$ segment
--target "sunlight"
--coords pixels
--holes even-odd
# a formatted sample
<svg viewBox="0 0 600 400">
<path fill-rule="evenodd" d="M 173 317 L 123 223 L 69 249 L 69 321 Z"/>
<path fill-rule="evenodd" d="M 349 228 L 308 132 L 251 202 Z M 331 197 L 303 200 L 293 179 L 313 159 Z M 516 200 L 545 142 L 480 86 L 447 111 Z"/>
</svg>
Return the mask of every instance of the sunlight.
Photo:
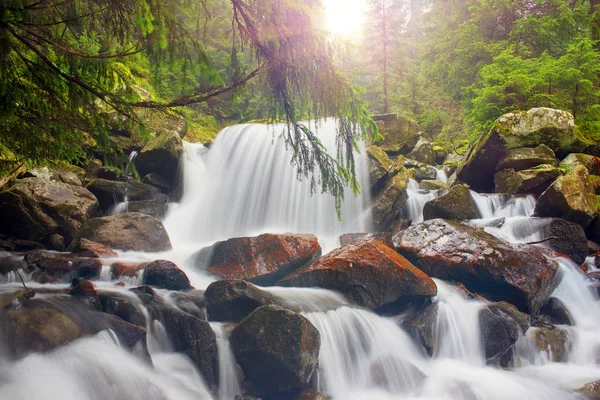
<svg viewBox="0 0 600 400">
<path fill-rule="evenodd" d="M 347 37 L 355 35 L 360 31 L 366 9 L 366 0 L 325 0 L 323 1 L 326 13 L 327 25 L 328 30 L 343 37 Z"/>
</svg>

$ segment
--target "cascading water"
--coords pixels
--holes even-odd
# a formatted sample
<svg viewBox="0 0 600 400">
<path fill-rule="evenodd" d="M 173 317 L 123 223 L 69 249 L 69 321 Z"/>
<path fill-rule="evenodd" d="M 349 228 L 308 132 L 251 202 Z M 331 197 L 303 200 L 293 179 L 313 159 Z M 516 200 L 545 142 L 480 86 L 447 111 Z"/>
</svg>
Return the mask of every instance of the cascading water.
<svg viewBox="0 0 600 400">
<path fill-rule="evenodd" d="M 519 343 L 528 349 L 516 368 L 505 370 L 486 365 L 478 315 L 483 303 L 466 297 L 462 290 L 436 279 L 438 293 L 433 303 L 437 308 L 434 333 L 437 345 L 431 358 L 402 327 L 405 316 L 383 317 L 367 310 L 354 307 L 341 295 L 321 289 L 271 288 L 266 289 L 289 308 L 304 314 L 320 332 L 321 340 L 318 379 L 319 389 L 334 399 L 469 400 L 557 400 L 582 399 L 571 390 L 600 377 L 597 361 L 600 356 L 600 301 L 573 263 L 559 258 L 562 280 L 554 295 L 566 305 L 577 325 L 567 328 L 574 341 L 566 363 L 553 362 L 528 344 L 525 336 Z M 357 197 L 348 191 L 342 210 L 342 220 L 338 221 L 331 195 L 317 193 L 311 197 L 310 182 L 298 181 L 290 157 L 276 131 L 262 125 L 243 125 L 224 129 L 211 148 L 184 143 L 183 178 L 184 192 L 180 203 L 171 205 L 165 223 L 174 246 L 174 251 L 161 254 L 119 253 L 119 261 L 151 261 L 158 258 L 172 259 L 185 269 L 183 261 L 194 251 L 217 240 L 266 232 L 299 232 L 316 233 L 324 249 L 335 247 L 339 233 L 370 231 L 367 190 Z M 109 331 L 77 341 L 46 354 L 32 354 L 18 361 L 8 361 L 0 348 L 0 399 L 50 398 L 55 399 L 229 399 L 241 391 L 233 355 L 228 342 L 228 325 L 211 323 L 217 338 L 220 378 L 218 391 L 210 393 L 188 357 L 175 353 L 164 325 L 147 317 L 148 344 L 152 365 L 119 346 Z M 483 218 L 471 222 L 483 226 L 488 232 L 512 242 L 538 241 L 545 234 L 541 219 L 530 218 L 535 204 L 534 197 L 472 194 Z M 438 196 L 438 192 L 420 190 L 416 182 L 411 180 L 405 216 L 419 222 L 425 202 Z M 120 290 L 148 314 L 128 288 L 142 283 L 132 277 L 122 289 L 115 289 L 114 282 L 95 282 L 98 288 Z M 319 130 L 324 145 L 334 148 L 334 124 L 329 120 Z M 198 289 L 204 288 L 213 278 L 187 268 L 186 273 Z M 368 188 L 366 162 L 363 151 L 357 158 L 357 171 L 362 188 Z M 0 290 L 17 290 L 19 283 L 11 274 Z M 109 266 L 114 259 L 105 259 L 104 280 L 110 279 Z M 25 274 L 28 285 L 39 287 Z M 36 385 L 31 384 L 31 371 L 35 373 Z M 445 176 L 438 170 L 438 179 L 443 181 Z M 63 291 L 68 285 L 54 285 Z"/>
<path fill-rule="evenodd" d="M 129 203 L 129 197 L 127 193 L 127 187 L 126 185 L 125 190 L 124 198 L 122 202 L 118 202 L 108 213 L 110 215 L 114 215 L 124 213 L 128 211 Z M 128 161 L 125 168 L 125 174 L 127 178 L 131 178 L 130 169 L 134 162 L 138 154 L 138 152 L 134 150 L 129 154 Z"/>
<path fill-rule="evenodd" d="M 427 202 L 439 197 L 441 191 L 435 190 L 425 190 L 421 189 L 416 181 L 412 179 L 409 179 L 407 190 L 408 198 L 401 212 L 402 217 L 413 221 L 413 223 L 418 223 L 423 221 L 423 207 Z"/>
<path fill-rule="evenodd" d="M 335 211 L 334 197 L 326 193 L 312 193 L 309 178 L 299 181 L 295 167 L 290 162 L 291 156 L 280 134 L 285 126 L 250 124 L 228 127 L 219 134 L 208 152 L 200 146 L 186 145 L 186 155 L 184 159 L 184 194 L 181 203 L 173 206 L 164 222 L 173 242 L 180 246 L 192 245 L 197 251 L 199 243 L 207 243 L 239 236 L 250 236 L 267 232 L 313 233 L 318 236 L 324 248 L 336 247 L 338 236 L 343 233 L 369 231 L 370 223 L 368 190 L 362 190 L 361 195 L 355 196 L 349 188 L 345 191 L 340 220 Z M 336 124 L 334 120 L 326 120 L 318 125 L 317 132 L 322 143 L 335 156 Z M 356 157 L 356 172 L 361 188 L 368 188 L 368 175 L 366 157 Z M 187 166 L 200 167 L 192 169 Z M 364 155 L 364 144 L 361 151 Z"/>
</svg>

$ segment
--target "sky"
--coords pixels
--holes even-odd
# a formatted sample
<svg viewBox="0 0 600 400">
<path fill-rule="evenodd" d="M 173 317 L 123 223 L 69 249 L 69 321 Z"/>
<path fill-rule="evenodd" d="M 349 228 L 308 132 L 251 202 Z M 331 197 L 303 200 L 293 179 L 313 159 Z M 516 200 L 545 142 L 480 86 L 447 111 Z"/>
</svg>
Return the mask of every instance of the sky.
<svg viewBox="0 0 600 400">
<path fill-rule="evenodd" d="M 334 33 L 347 38 L 356 34 L 360 29 L 363 21 L 365 10 L 367 9 L 366 0 L 323 0 L 326 13 L 327 28 Z"/>
</svg>

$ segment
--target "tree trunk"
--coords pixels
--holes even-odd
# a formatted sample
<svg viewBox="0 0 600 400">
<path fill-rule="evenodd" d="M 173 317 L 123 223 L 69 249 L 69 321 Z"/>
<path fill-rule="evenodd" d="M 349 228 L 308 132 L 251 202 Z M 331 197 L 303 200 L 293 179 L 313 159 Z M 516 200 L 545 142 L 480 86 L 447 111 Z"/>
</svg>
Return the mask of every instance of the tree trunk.
<svg viewBox="0 0 600 400">
<path fill-rule="evenodd" d="M 388 40 L 387 33 L 387 29 L 386 0 L 382 0 L 382 21 L 383 43 L 383 84 L 384 106 L 384 112 L 386 115 L 389 111 L 388 104 L 388 76 L 387 61 L 388 57 L 387 50 L 387 44 Z"/>
<path fill-rule="evenodd" d="M 593 16 L 592 37 L 596 42 L 596 49 L 600 51 L 600 0 L 590 0 L 590 11 Z"/>
</svg>

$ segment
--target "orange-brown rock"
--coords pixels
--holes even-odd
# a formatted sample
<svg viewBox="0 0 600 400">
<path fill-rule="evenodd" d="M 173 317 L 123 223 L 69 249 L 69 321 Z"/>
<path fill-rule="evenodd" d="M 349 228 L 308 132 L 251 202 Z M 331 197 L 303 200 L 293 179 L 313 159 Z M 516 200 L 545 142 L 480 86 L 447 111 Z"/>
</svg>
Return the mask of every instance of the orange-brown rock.
<svg viewBox="0 0 600 400">
<path fill-rule="evenodd" d="M 373 240 L 336 249 L 278 282 L 285 286 L 311 287 L 315 286 L 338 291 L 342 293 L 359 305 L 377 310 L 393 310 L 397 308 L 402 308 L 411 302 L 423 300 L 437 294 L 437 288 L 432 279 L 402 256 L 382 242 L 377 240 Z"/>
<path fill-rule="evenodd" d="M 307 234 L 264 234 L 256 237 L 246 237 L 234 238 L 224 241 L 218 242 L 211 246 L 201 250 L 193 256 L 193 261 L 196 266 L 224 279 L 241 279 L 263 285 L 272 285 L 279 279 L 287 274 L 308 263 L 321 254 L 321 249 L 316 236 Z"/>
<path fill-rule="evenodd" d="M 77 253 L 78 256 L 85 257 L 95 258 L 106 257 L 116 257 L 119 255 L 114 251 L 108 247 L 98 243 L 84 238 L 79 240 L 79 241 L 72 251 L 73 253 Z"/>
</svg>

